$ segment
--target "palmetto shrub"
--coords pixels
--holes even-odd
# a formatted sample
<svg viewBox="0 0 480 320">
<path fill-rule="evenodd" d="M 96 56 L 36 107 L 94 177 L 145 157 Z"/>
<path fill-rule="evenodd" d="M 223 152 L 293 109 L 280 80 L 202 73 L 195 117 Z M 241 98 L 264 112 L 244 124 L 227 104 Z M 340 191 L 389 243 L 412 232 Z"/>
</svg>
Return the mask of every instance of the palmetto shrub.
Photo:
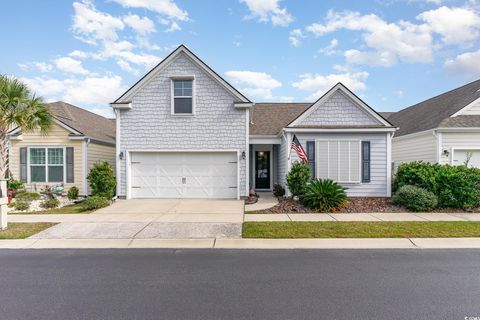
<svg viewBox="0 0 480 320">
<path fill-rule="evenodd" d="M 392 202 L 395 204 L 400 205 L 410 210 L 415 211 L 422 211 L 424 212 L 433 210 L 437 206 L 438 202 L 437 196 L 431 192 L 423 188 L 415 186 L 409 185 L 405 185 L 400 188 L 395 194 L 392 199 Z"/>
<path fill-rule="evenodd" d="M 346 204 L 347 200 L 347 196 L 343 187 L 332 180 L 328 179 L 316 179 L 306 185 L 303 196 L 301 197 L 301 201 L 306 207 L 323 212 L 332 212 Z"/>
</svg>

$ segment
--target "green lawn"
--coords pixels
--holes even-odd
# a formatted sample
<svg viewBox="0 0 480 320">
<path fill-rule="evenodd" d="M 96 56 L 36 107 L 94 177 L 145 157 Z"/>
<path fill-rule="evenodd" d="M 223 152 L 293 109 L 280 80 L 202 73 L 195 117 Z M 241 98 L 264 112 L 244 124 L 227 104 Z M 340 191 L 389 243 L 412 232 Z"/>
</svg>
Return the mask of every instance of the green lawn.
<svg viewBox="0 0 480 320">
<path fill-rule="evenodd" d="M 24 239 L 29 237 L 39 232 L 51 227 L 57 223 L 49 223 L 42 222 L 38 223 L 9 223 L 7 230 L 0 230 L 0 240 L 11 239 Z"/>
<path fill-rule="evenodd" d="M 92 212 L 95 210 L 82 211 L 80 204 L 72 204 L 74 205 L 63 206 L 65 207 L 40 211 L 28 212 L 12 212 L 8 214 L 10 214 L 14 215 L 15 214 L 87 214 Z"/>
<path fill-rule="evenodd" d="M 454 221 L 456 222 L 245 222 L 243 225 L 243 237 L 246 238 L 405 238 L 416 237 L 423 238 L 446 237 L 480 237 L 480 222 Z"/>
</svg>

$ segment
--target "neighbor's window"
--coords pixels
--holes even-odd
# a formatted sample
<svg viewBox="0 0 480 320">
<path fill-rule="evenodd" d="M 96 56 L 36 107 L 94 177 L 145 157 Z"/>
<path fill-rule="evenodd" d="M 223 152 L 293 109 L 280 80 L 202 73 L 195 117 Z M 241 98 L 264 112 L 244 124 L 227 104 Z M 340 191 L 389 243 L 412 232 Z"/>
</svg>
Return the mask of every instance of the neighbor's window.
<svg viewBox="0 0 480 320">
<path fill-rule="evenodd" d="M 360 147 L 360 141 L 356 140 L 321 140 L 317 142 L 317 162 L 317 178 L 328 178 L 338 182 L 351 183 L 359 183 L 361 179 L 360 177 L 361 173 L 360 166 L 361 162 Z"/>
<path fill-rule="evenodd" d="M 193 80 L 173 80 L 173 89 L 174 99 L 173 114 L 193 114 Z"/>
<path fill-rule="evenodd" d="M 64 182 L 64 148 L 30 148 L 29 156 L 30 158 L 30 180 L 32 183 L 37 182 Z"/>
</svg>

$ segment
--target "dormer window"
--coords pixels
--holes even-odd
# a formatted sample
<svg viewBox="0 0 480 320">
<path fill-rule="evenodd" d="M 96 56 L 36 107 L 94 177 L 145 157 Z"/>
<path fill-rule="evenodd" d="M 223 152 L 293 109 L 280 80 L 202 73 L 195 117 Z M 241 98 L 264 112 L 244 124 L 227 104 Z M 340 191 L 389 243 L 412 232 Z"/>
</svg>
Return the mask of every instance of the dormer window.
<svg viewBox="0 0 480 320">
<path fill-rule="evenodd" d="M 172 108 L 172 114 L 177 115 L 192 115 L 194 112 L 194 81 L 193 77 L 188 79 L 172 79 L 172 91 L 173 95 Z"/>
</svg>

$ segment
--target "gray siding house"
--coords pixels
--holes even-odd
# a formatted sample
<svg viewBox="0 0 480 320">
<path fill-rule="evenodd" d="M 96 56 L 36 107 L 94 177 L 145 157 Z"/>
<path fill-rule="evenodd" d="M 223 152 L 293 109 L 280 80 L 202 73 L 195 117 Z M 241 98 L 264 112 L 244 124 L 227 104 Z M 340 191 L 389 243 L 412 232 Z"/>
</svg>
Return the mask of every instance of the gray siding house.
<svg viewBox="0 0 480 320">
<path fill-rule="evenodd" d="M 246 197 L 251 190 L 271 191 L 276 182 L 286 187 L 285 177 L 294 161 L 299 161 L 297 154 L 290 149 L 293 136 L 297 137 L 308 154 L 309 162 L 317 178 L 330 178 L 339 182 L 347 187 L 347 193 L 352 196 L 390 196 L 391 172 L 391 140 L 396 128 L 367 105 L 343 85 L 339 83 L 314 103 L 253 103 L 233 87 L 182 44 L 113 103 L 117 120 L 117 165 L 118 195 L 127 198 L 237 198 Z"/>
<path fill-rule="evenodd" d="M 403 163 L 418 160 L 433 163 L 456 165 L 463 164 L 468 160 L 470 166 L 480 167 L 480 79 L 404 109 L 398 112 L 388 115 L 388 120 L 400 128 L 393 139 L 393 159 L 395 167 Z"/>
</svg>

